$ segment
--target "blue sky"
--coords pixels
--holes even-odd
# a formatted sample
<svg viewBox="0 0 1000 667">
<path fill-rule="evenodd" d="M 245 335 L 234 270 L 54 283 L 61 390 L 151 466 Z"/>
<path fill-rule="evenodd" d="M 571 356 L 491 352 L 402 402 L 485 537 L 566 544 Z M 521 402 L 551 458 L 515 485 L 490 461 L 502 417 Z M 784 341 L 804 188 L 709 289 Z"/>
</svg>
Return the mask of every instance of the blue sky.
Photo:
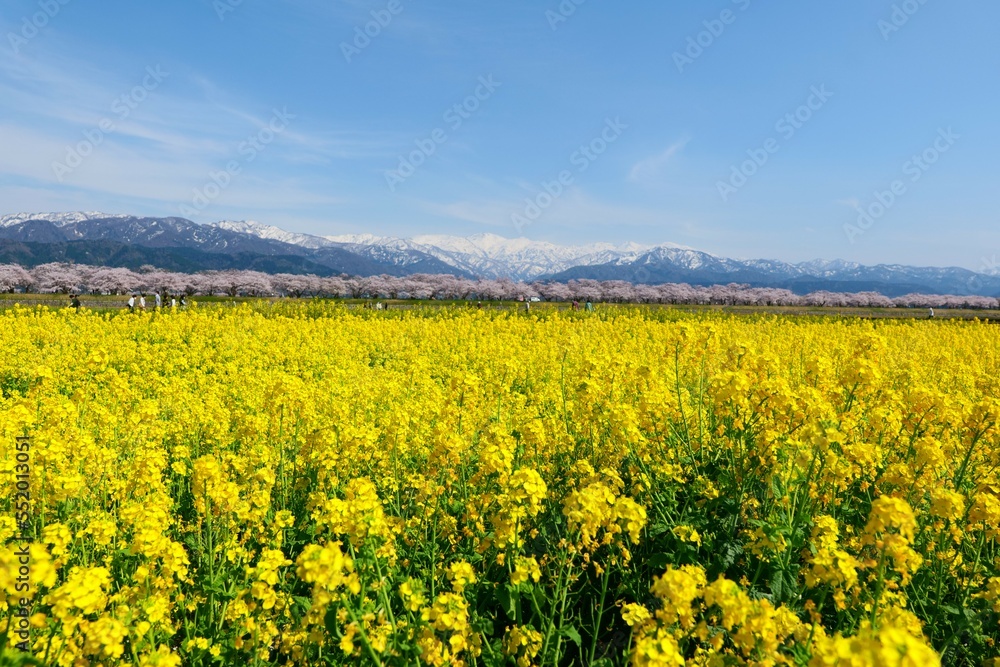
<svg viewBox="0 0 1000 667">
<path fill-rule="evenodd" d="M 251 219 L 315 235 L 370 232 L 388 235 L 497 233 L 569 244 L 597 241 L 684 244 L 725 256 L 796 261 L 819 258 L 992 269 L 1000 251 L 996 179 L 1000 129 L 997 121 L 1000 5 L 990 0 L 846 0 L 836 3 L 748 0 L 692 2 L 571 0 L 484 2 L 476 0 L 191 0 L 167 3 L 129 0 L 7 0 L 0 10 L 0 204 L 2 212 L 92 210 L 162 216 L 183 214 L 199 222 Z"/>
</svg>

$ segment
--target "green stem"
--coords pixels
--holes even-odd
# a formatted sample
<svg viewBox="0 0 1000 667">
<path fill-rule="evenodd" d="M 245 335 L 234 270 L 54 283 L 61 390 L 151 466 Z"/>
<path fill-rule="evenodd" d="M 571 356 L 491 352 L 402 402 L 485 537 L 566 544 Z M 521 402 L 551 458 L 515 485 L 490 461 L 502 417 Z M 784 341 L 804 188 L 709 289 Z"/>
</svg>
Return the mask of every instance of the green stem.
<svg viewBox="0 0 1000 667">
<path fill-rule="evenodd" d="M 594 629 L 592 637 L 588 664 L 593 664 L 595 660 L 596 649 L 599 633 L 600 635 L 601 625 L 610 576 L 610 569 L 606 568 L 604 571 L 600 601 L 597 613 L 596 623 Z"/>
<path fill-rule="evenodd" d="M 882 593 L 882 589 L 884 581 L 885 567 L 885 550 L 883 549 L 880 555 L 875 593 L 870 620 L 873 627 L 876 627 L 879 601 Z"/>
<path fill-rule="evenodd" d="M 358 619 L 352 607 L 349 604 L 345 606 L 352 620 L 358 628 L 359 634 L 365 647 L 373 661 L 378 667 L 382 667 L 382 662 L 372 647 L 364 628 L 363 622 Z"/>
</svg>

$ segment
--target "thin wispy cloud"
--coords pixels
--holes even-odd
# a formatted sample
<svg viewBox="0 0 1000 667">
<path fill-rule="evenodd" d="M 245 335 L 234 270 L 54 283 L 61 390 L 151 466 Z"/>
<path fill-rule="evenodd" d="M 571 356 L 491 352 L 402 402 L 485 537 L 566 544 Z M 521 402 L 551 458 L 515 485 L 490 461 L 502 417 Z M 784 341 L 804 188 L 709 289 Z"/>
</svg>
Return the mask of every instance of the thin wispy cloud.
<svg viewBox="0 0 1000 667">
<path fill-rule="evenodd" d="M 629 173 L 630 181 L 650 181 L 660 176 L 663 170 L 684 148 L 690 142 L 690 138 L 685 136 L 669 146 L 663 151 L 655 155 L 646 158 L 634 164 Z"/>
<path fill-rule="evenodd" d="M 142 215 L 172 213 L 235 160 L 240 171 L 209 206 L 190 215 L 201 221 L 245 217 L 310 233 L 461 234 L 486 230 L 516 235 L 511 219 L 568 172 L 562 191 L 524 231 L 551 240 L 699 244 L 707 252 L 781 258 L 829 256 L 870 263 L 951 264 L 977 269 L 983 252 L 999 253 L 990 175 L 1000 143 L 1000 129 L 991 115 L 997 91 L 982 87 L 997 63 L 972 46 L 991 43 L 990 27 L 1000 21 L 1000 5 L 958 3 L 942 15 L 947 21 L 909 21 L 886 49 L 870 6 L 861 0 L 828 5 L 804 2 L 771 21 L 741 20 L 739 30 L 727 30 L 679 73 L 669 57 L 717 17 L 697 3 L 581 3 L 554 27 L 546 13 L 560 4 L 520 0 L 497 3 L 395 0 L 402 9 L 387 19 L 388 0 L 290 0 L 230 2 L 223 21 L 210 0 L 172 3 L 68 3 L 15 55 L 5 40 L 0 58 L 0 188 L 7 211 L 96 209 Z M 901 166 L 933 137 L 943 122 L 967 139 L 923 175 L 876 228 L 886 243 L 848 243 L 842 227 L 858 218 L 851 195 L 869 203 L 904 175 Z M 60 179 L 52 168 L 106 118 L 115 124 L 85 161 Z M 124 118 L 111 108 L 157 65 L 170 75 Z M 7 0 L 0 17 L 0 35 L 22 30 L 22 19 L 39 12 L 38 0 Z M 276 108 L 297 117 L 262 150 L 240 150 L 268 125 Z M 842 92 L 822 114 L 809 107 L 810 90 L 825 83 Z M 473 97 L 479 78 L 493 74 L 503 86 L 486 101 Z M 613 142 L 599 133 L 606 120 L 619 118 L 628 129 Z M 413 174 L 392 191 L 385 173 L 400 169 Z M 747 49 L 747 43 L 780 43 L 783 49 Z M 739 190 L 726 201 L 720 197 L 720 184 Z M 346 59 L 342 42 L 362 51 Z M 608 43 L 629 43 L 629 49 L 607 49 Z"/>
<path fill-rule="evenodd" d="M 0 109 L 6 118 L 0 125 L 0 180 L 26 179 L 43 187 L 73 188 L 81 200 L 99 201 L 101 196 L 148 201 L 154 207 L 173 207 L 191 198 L 192 191 L 234 159 L 246 159 L 246 141 L 268 126 L 273 110 L 242 100 L 203 75 L 172 66 L 148 65 L 164 77 L 153 90 L 144 90 L 137 98 L 131 97 L 141 84 L 147 71 L 135 68 L 139 80 L 134 80 L 56 55 L 40 59 L 0 59 Z M 215 203 L 269 211 L 292 210 L 306 206 L 332 206 L 342 200 L 325 185 L 317 185 L 315 177 L 307 188 L 293 176 L 298 165 L 324 166 L 335 162 L 389 155 L 399 137 L 347 128 L 312 131 L 296 117 L 282 133 L 240 167 L 244 172 Z M 82 159 L 68 171 L 61 168 L 83 152 Z M 281 171 L 282 164 L 294 167 L 287 174 Z M 73 197 L 59 197 L 59 201 L 72 201 Z M 37 200 L 35 189 L 28 201 Z"/>
</svg>

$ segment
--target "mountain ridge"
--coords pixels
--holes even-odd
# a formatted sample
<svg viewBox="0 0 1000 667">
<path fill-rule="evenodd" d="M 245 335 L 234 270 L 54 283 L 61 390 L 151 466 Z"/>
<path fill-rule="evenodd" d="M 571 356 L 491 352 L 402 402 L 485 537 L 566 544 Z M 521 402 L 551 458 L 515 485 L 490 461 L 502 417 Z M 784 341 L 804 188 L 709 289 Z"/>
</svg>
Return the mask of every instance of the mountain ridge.
<svg viewBox="0 0 1000 667">
<path fill-rule="evenodd" d="M 139 257 L 145 252 L 108 251 L 106 246 L 86 248 L 86 243 L 115 243 L 128 247 L 198 251 L 168 261 L 204 270 L 233 265 L 282 266 L 293 272 L 318 271 L 331 274 L 370 275 L 409 275 L 419 273 L 449 273 L 462 276 L 524 281 L 623 280 L 637 284 L 684 283 L 699 285 L 739 283 L 759 287 L 782 287 L 803 294 L 808 290 L 875 291 L 894 297 L 913 291 L 936 294 L 1000 296 L 1000 277 L 981 274 L 957 267 L 917 267 L 895 264 L 866 265 L 842 260 L 818 260 L 796 263 L 765 259 L 736 260 L 677 244 L 597 243 L 570 247 L 522 238 L 510 239 L 486 232 L 466 237 L 430 234 L 404 238 L 366 234 L 320 236 L 295 232 L 253 221 L 221 221 L 202 225 L 180 217 L 159 218 L 94 212 L 61 213 L 23 213 L 0 216 L 0 240 L 6 241 L 6 258 L 52 256 L 40 248 L 47 244 L 73 244 L 73 255 L 94 256 L 114 263 L 116 257 Z M 10 243 L 33 248 L 32 252 L 10 250 Z M 241 260 L 220 259 L 239 255 Z M 269 262 L 267 257 L 283 259 Z"/>
</svg>

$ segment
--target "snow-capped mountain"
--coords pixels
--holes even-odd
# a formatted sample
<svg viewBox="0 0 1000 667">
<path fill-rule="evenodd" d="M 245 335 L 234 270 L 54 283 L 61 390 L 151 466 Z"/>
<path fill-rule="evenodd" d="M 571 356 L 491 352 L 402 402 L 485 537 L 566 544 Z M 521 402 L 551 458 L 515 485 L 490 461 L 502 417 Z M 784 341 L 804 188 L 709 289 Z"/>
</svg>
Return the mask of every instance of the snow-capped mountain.
<svg viewBox="0 0 1000 667">
<path fill-rule="evenodd" d="M 953 267 L 867 266 L 839 260 L 818 260 L 796 264 L 771 259 L 737 260 L 670 243 L 653 246 L 601 243 L 567 246 L 522 238 L 510 239 L 487 233 L 467 237 L 425 235 L 407 239 L 370 234 L 322 236 L 291 232 L 279 227 L 250 221 L 225 221 L 202 225 L 183 218 L 156 218 L 86 212 L 0 215 L 0 262 L 34 265 L 51 261 L 72 261 L 113 266 L 152 264 L 173 270 L 193 271 L 226 268 L 246 268 L 274 272 L 397 276 L 424 273 L 445 273 L 496 279 L 565 281 L 575 279 L 623 280 L 638 283 L 688 283 L 698 285 L 739 283 L 762 287 L 783 287 L 802 294 L 818 290 L 854 292 L 876 290 L 890 297 L 912 292 L 993 296 L 1000 294 L 1000 278 Z"/>
<path fill-rule="evenodd" d="M 132 216 L 117 214 L 107 214 L 99 212 L 71 212 L 67 213 L 23 213 L 0 216 L 0 227 L 7 227 L 32 220 L 44 220 L 59 226 L 95 219 L 127 218 Z"/>
<path fill-rule="evenodd" d="M 440 258 L 434 253 L 433 249 L 406 239 L 391 237 L 382 237 L 369 234 L 353 235 L 327 236 L 322 238 L 331 243 L 337 244 L 352 252 L 378 261 L 391 263 L 403 267 L 411 267 L 431 259 L 436 262 L 440 262 Z M 445 261 L 443 264 L 453 269 L 460 268 L 453 263 Z"/>
<path fill-rule="evenodd" d="M 322 237 L 290 232 L 274 226 L 251 221 L 221 221 L 207 224 L 222 230 L 252 235 L 259 238 L 278 241 L 307 248 L 313 249 L 330 246 L 331 242 Z"/>
<path fill-rule="evenodd" d="M 74 261 L 82 263 L 118 265 L 134 268 L 146 264 L 183 271 L 192 271 L 227 268 L 242 268 L 275 272 L 364 275 L 407 275 L 413 273 L 465 273 L 424 253 L 414 253 L 404 256 L 381 251 L 377 246 L 366 247 L 364 252 L 314 236 L 294 233 L 259 223 L 229 221 L 204 225 L 182 218 L 155 218 L 95 213 L 60 213 L 56 214 L 19 214 L 0 217 L 0 263 L 38 264 L 47 261 Z"/>
<path fill-rule="evenodd" d="M 628 264 L 651 252 L 694 270 L 706 259 L 716 257 L 685 246 L 669 243 L 653 247 L 630 242 L 621 244 L 600 243 L 572 246 L 565 246 L 523 238 L 510 239 L 489 233 L 482 233 L 466 237 L 443 235 L 421 235 L 408 239 L 370 234 L 339 235 L 322 237 L 288 232 L 277 227 L 251 222 L 228 222 L 211 223 L 217 227 L 293 244 L 308 248 L 319 248 L 337 245 L 367 258 L 407 268 L 430 256 L 464 273 L 495 279 L 532 280 L 576 267 L 609 264 Z"/>
<path fill-rule="evenodd" d="M 82 241 L 111 241 L 124 244 L 148 247 L 194 247 L 207 252 L 279 252 L 283 246 L 260 236 L 230 231 L 220 227 L 200 225 L 184 218 L 173 217 L 165 218 L 140 217 L 125 215 L 111 215 L 100 213 L 67 213 L 63 214 L 19 214 L 0 218 L 0 228 L 3 238 L 22 242 L 51 243 Z"/>
<path fill-rule="evenodd" d="M 488 278 L 508 278 L 518 280 L 530 280 L 575 266 L 634 260 L 649 247 L 631 243 L 619 245 L 601 243 L 579 246 L 562 246 L 542 241 L 535 241 L 525 238 L 509 239 L 492 234 L 484 233 L 466 237 L 439 235 L 425 235 L 404 239 L 367 234 L 323 237 L 332 242 L 346 244 L 357 252 L 372 254 L 376 248 L 385 253 L 403 254 L 417 252 L 432 256 L 462 271 Z"/>
<path fill-rule="evenodd" d="M 523 280 L 528 280 L 567 269 L 573 266 L 600 264 L 610 262 L 632 260 L 649 247 L 631 243 L 619 245 L 600 243 L 578 246 L 562 246 L 542 241 L 535 241 L 525 238 L 508 239 L 494 234 L 484 233 L 464 238 L 438 235 L 416 236 L 413 241 L 432 249 L 428 251 L 440 259 L 471 272 L 493 278 L 506 277 Z"/>
<path fill-rule="evenodd" d="M 891 295 L 915 292 L 994 295 L 1000 291 L 1000 280 L 958 268 L 922 268 L 893 265 L 866 266 L 841 260 L 817 260 L 797 264 L 765 259 L 739 260 L 721 257 L 689 247 L 671 243 L 649 246 L 632 243 L 617 244 L 602 243 L 574 246 L 565 246 L 523 238 L 509 239 L 494 234 L 482 233 L 467 237 L 440 235 L 422 235 L 407 239 L 370 234 L 327 236 L 323 239 L 370 259 L 403 267 L 413 266 L 415 257 L 432 257 L 461 272 L 486 278 L 508 278 L 516 280 L 593 278 L 641 283 L 684 282 L 703 285 L 734 282 L 762 286 L 784 287 L 800 292 L 824 289 L 847 291 L 878 291 Z M 309 243 L 316 243 L 317 237 L 311 237 Z"/>
</svg>

